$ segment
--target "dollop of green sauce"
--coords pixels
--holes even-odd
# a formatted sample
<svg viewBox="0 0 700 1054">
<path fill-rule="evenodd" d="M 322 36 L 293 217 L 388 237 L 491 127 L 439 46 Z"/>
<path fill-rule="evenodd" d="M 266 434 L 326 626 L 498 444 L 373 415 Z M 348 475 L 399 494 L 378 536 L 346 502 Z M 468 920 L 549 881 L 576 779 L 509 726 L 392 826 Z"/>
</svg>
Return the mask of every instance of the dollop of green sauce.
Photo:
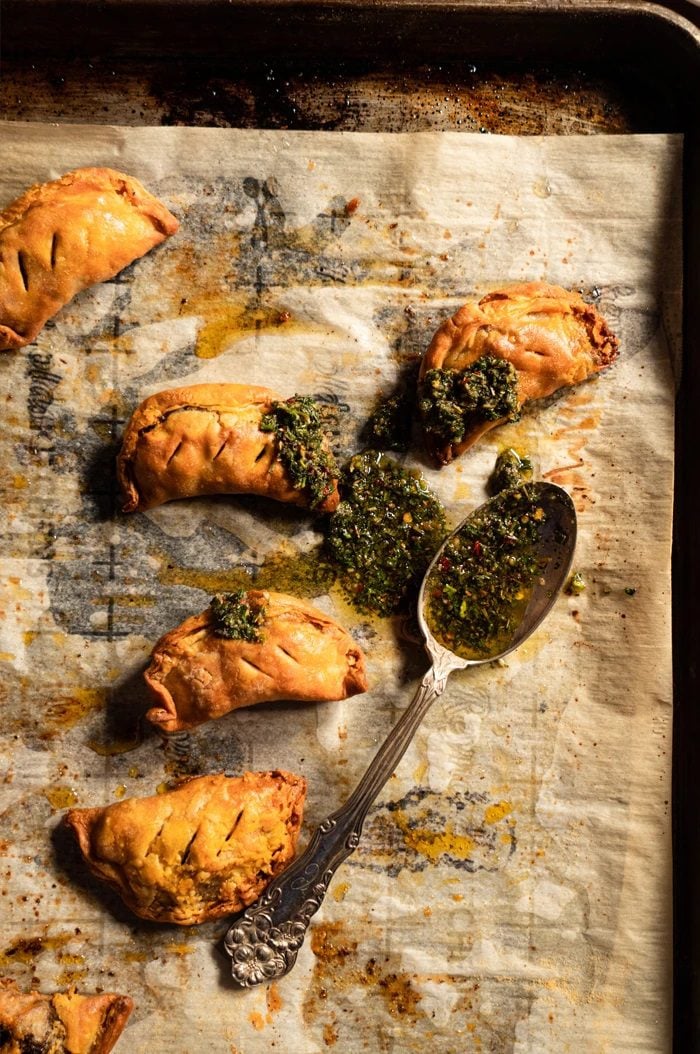
<svg viewBox="0 0 700 1054">
<path fill-rule="evenodd" d="M 460 442 L 472 428 L 487 421 L 505 418 L 516 420 L 520 414 L 517 393 L 517 373 L 510 361 L 485 354 L 464 370 L 431 368 L 422 380 L 419 408 L 425 431 L 442 443 Z"/>
<path fill-rule="evenodd" d="M 532 480 L 532 465 L 530 459 L 522 456 L 513 448 L 507 448 L 498 455 L 493 472 L 488 482 L 488 490 L 491 495 L 495 495 L 506 489 L 518 486 Z"/>
<path fill-rule="evenodd" d="M 274 402 L 269 413 L 262 415 L 259 427 L 262 432 L 274 432 L 277 443 L 277 455 L 296 488 L 306 493 L 311 508 L 317 508 L 332 492 L 338 475 L 335 460 L 325 445 L 325 436 L 321 414 L 315 401 L 309 396 L 295 395 L 288 400 Z"/>
<path fill-rule="evenodd" d="M 431 631 L 444 646 L 466 658 L 482 658 L 497 654 L 507 647 L 529 601 L 535 579 L 542 570 L 535 548 L 540 526 L 546 515 L 525 486 L 504 491 L 467 522 L 446 545 L 426 584 L 426 618 Z"/>
<path fill-rule="evenodd" d="M 416 390 L 418 379 L 419 363 L 415 362 L 404 367 L 401 377 L 395 389 L 389 395 L 379 398 L 369 419 L 364 432 L 368 446 L 374 449 L 407 452 L 410 446 L 413 420 L 415 414 L 417 397 Z"/>
<path fill-rule="evenodd" d="M 215 595 L 209 603 L 213 618 L 215 636 L 258 643 L 264 640 L 260 628 L 265 622 L 265 606 L 261 604 L 251 604 L 244 590 Z"/>
<path fill-rule="evenodd" d="M 406 470 L 393 460 L 375 451 L 366 451 L 352 457 L 343 471 L 340 483 L 342 499 L 338 509 L 329 519 L 327 531 L 327 546 L 339 569 L 340 581 L 350 601 L 362 612 L 389 615 L 404 608 L 411 593 L 415 591 L 433 556 L 447 532 L 443 507 L 420 475 Z"/>
</svg>

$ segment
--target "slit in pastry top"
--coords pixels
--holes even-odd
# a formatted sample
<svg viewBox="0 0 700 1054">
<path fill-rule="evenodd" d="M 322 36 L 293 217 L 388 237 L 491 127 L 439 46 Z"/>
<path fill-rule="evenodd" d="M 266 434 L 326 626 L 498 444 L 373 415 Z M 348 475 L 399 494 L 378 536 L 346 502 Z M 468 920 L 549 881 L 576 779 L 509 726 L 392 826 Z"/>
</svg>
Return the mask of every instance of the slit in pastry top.
<svg viewBox="0 0 700 1054">
<path fill-rule="evenodd" d="M 286 771 L 247 772 L 238 777 L 216 774 L 191 778 L 156 796 L 128 799 L 103 807 L 71 809 L 64 821 L 73 830 L 86 864 L 94 875 L 116 890 L 133 913 L 143 918 L 182 925 L 192 925 L 236 913 L 255 901 L 272 879 L 292 861 L 302 821 L 306 784 L 304 778 Z"/>
<path fill-rule="evenodd" d="M 274 430 L 265 430 L 265 422 L 276 406 L 286 404 L 282 397 L 264 387 L 235 384 L 202 384 L 159 392 L 145 399 L 135 411 L 127 425 L 117 463 L 118 476 L 124 499 L 124 512 L 143 511 L 175 499 L 216 494 L 253 494 L 330 513 L 338 506 L 337 472 L 325 437 L 319 432 L 319 455 L 327 475 L 318 501 L 309 487 L 294 480 L 281 455 L 279 438 Z"/>
<path fill-rule="evenodd" d="M 18 349 L 34 341 L 46 322 L 78 293 L 89 286 L 109 279 L 177 231 L 179 224 L 163 203 L 145 189 L 139 181 L 123 173 L 107 168 L 82 168 L 68 173 L 59 179 L 32 187 L 0 213 L 0 350 Z"/>
<path fill-rule="evenodd" d="M 117 1041 L 133 1008 L 133 1002 L 129 997 L 112 993 L 82 994 L 72 989 L 64 993 L 44 994 L 34 990 L 23 992 L 11 978 L 0 978 L 0 1051 L 10 1054 L 24 1054 L 28 1052 L 51 1054 L 109 1054 Z"/>
<path fill-rule="evenodd" d="M 167 733 L 190 729 L 210 719 L 218 718 L 238 708 L 279 700 L 319 702 L 341 700 L 367 690 L 364 655 L 349 633 L 326 614 L 304 601 L 286 594 L 250 589 L 244 596 L 252 608 L 263 612 L 258 640 L 237 639 L 218 635 L 212 608 L 188 619 L 160 639 L 154 647 L 150 664 L 144 675 L 155 705 L 148 710 L 147 717 L 157 727 Z"/>
<path fill-rule="evenodd" d="M 544 398 L 562 388 L 577 384 L 610 365 L 618 355 L 618 341 L 599 312 L 577 293 L 546 283 L 533 282 L 510 285 L 487 294 L 476 304 L 467 304 L 438 328 L 422 360 L 419 376 L 419 401 L 427 450 L 439 464 L 447 464 L 468 449 L 489 430 L 516 417 L 526 402 Z M 431 381 L 455 381 L 457 386 L 485 362 L 504 369 L 495 369 L 493 376 L 511 377 L 512 393 L 500 403 L 494 398 L 487 413 L 471 410 L 460 417 L 459 396 L 442 404 L 449 416 L 440 421 L 440 410 L 430 392 Z"/>
</svg>

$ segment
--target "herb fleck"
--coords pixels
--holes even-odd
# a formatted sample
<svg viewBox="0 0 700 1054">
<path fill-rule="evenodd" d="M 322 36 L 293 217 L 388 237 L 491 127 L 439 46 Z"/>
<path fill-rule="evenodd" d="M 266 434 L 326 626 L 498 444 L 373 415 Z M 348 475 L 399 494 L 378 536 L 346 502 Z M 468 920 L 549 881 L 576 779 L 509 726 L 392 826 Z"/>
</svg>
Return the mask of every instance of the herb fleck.
<svg viewBox="0 0 700 1054">
<path fill-rule="evenodd" d="M 516 420 L 520 414 L 517 393 L 517 371 L 508 360 L 485 354 L 463 370 L 441 369 L 437 368 L 428 371 L 422 381 L 419 407 L 425 431 L 442 443 L 459 442 L 474 427 L 484 422 L 506 418 Z"/>
<path fill-rule="evenodd" d="M 214 622 L 214 631 L 217 636 L 251 642 L 261 642 L 263 638 L 259 628 L 265 623 L 265 606 L 261 603 L 250 603 L 248 595 L 243 589 L 234 592 L 216 595 L 212 598 L 210 606 Z"/>
<path fill-rule="evenodd" d="M 626 587 L 624 590 L 625 594 L 631 597 L 635 595 L 637 591 L 636 588 L 632 587 Z"/>
<path fill-rule="evenodd" d="M 388 615 L 403 608 L 411 591 L 415 590 L 446 532 L 444 509 L 419 475 L 410 473 L 393 460 L 375 451 L 366 451 L 351 458 L 344 470 L 341 479 L 342 501 L 328 523 L 327 543 L 331 554 L 340 567 L 340 580 L 350 600 L 360 611 Z"/>
<path fill-rule="evenodd" d="M 575 596 L 581 595 L 586 590 L 586 584 L 581 572 L 577 571 L 572 574 L 566 587 L 567 594 Z"/>
<path fill-rule="evenodd" d="M 448 543 L 431 573 L 426 588 L 428 622 L 433 633 L 446 647 L 465 657 L 478 658 L 497 653 L 507 645 L 529 601 L 535 577 L 542 569 L 534 550 L 545 511 L 529 496 L 527 486 L 519 489 L 504 491 L 468 521 Z"/>
<path fill-rule="evenodd" d="M 274 402 L 270 412 L 262 416 L 259 427 L 262 432 L 275 432 L 279 458 L 295 486 L 307 494 L 311 508 L 319 507 L 333 492 L 337 475 L 337 468 L 332 454 L 326 449 L 325 438 L 320 411 L 313 399 L 307 396 L 295 395 L 287 400 Z"/>
<path fill-rule="evenodd" d="M 497 458 L 494 470 L 488 482 L 488 490 L 491 495 L 495 495 L 506 489 L 519 486 L 532 479 L 532 465 L 530 459 L 526 457 L 521 457 L 515 449 L 509 448 L 500 453 Z"/>
</svg>

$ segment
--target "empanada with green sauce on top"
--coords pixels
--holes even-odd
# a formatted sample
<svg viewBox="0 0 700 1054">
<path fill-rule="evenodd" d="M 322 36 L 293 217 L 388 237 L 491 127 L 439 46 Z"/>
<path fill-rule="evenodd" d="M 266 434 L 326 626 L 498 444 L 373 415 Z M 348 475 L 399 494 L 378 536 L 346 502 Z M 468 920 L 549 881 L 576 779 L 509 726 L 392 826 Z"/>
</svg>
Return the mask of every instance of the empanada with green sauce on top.
<svg viewBox="0 0 700 1054">
<path fill-rule="evenodd" d="M 311 398 L 298 395 L 286 400 L 266 387 L 225 383 L 196 385 L 158 392 L 141 402 L 128 423 L 117 463 L 118 476 L 124 499 L 124 512 L 146 510 L 175 499 L 218 494 L 253 494 L 330 513 L 338 506 L 337 470 L 324 433 L 318 409 Z"/>
<path fill-rule="evenodd" d="M 150 721 L 166 733 L 185 730 L 239 708 L 276 700 L 323 701 L 341 700 L 367 690 L 364 654 L 346 630 L 319 609 L 296 597 L 269 591 L 253 590 L 230 595 L 256 616 L 259 640 L 230 636 L 215 615 L 217 598 L 207 610 L 190 618 L 164 636 L 155 645 L 145 679 L 156 704 L 146 713 Z"/>
<path fill-rule="evenodd" d="M 111 993 L 89 995 L 79 994 L 75 990 L 49 995 L 35 991 L 23 992 L 10 978 L 0 978 L 0 1054 L 109 1054 L 117 1041 L 133 1008 L 133 1002 L 129 997 Z"/>
<path fill-rule="evenodd" d="M 54 181 L 33 186 L 0 213 L 0 350 L 18 349 L 34 341 L 44 324 L 78 293 L 92 284 L 108 280 L 177 231 L 180 223 L 162 203 L 131 176 L 108 168 L 80 168 Z"/>
<path fill-rule="evenodd" d="M 85 861 L 93 874 L 113 887 L 136 915 L 153 921 L 192 925 L 234 914 L 255 901 L 269 883 L 293 859 L 302 818 L 306 786 L 304 778 L 284 771 L 247 772 L 238 777 L 216 774 L 192 778 L 163 793 L 150 797 L 126 799 L 104 807 L 71 809 L 64 820 L 73 829 Z"/>
<path fill-rule="evenodd" d="M 467 304 L 438 328 L 422 360 L 419 377 L 419 403 L 427 449 L 438 463 L 447 464 L 468 449 L 489 430 L 517 416 L 526 402 L 544 398 L 564 387 L 575 385 L 611 364 L 618 354 L 618 341 L 599 312 L 576 292 L 542 282 L 514 284 L 487 294 L 476 304 Z"/>
</svg>

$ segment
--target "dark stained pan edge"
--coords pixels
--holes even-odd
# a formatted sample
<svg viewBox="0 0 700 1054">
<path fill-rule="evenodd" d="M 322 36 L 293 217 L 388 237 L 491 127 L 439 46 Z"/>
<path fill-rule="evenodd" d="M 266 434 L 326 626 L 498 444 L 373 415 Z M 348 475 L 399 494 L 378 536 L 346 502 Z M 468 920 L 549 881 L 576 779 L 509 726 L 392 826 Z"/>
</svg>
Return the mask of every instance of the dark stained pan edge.
<svg viewBox="0 0 700 1054">
<path fill-rule="evenodd" d="M 86 49 L 110 55 L 226 55 L 232 58 L 252 54 L 310 56 L 327 48 L 330 39 L 338 59 L 357 54 L 439 60 L 446 57 L 525 56 L 532 59 L 563 58 L 579 63 L 601 55 L 617 62 L 623 56 L 634 57 L 640 45 L 656 58 L 662 76 L 664 58 L 672 48 L 675 59 L 687 63 L 700 42 L 699 32 L 690 21 L 660 5 L 634 0 L 575 0 L 571 3 L 487 2 L 479 0 L 445 3 L 440 0 L 386 0 L 382 2 L 298 0 L 102 0 L 98 7 L 90 0 L 2 0 L 2 48 L 5 55 L 85 53 Z M 536 18 L 537 34 L 530 31 Z"/>
</svg>

